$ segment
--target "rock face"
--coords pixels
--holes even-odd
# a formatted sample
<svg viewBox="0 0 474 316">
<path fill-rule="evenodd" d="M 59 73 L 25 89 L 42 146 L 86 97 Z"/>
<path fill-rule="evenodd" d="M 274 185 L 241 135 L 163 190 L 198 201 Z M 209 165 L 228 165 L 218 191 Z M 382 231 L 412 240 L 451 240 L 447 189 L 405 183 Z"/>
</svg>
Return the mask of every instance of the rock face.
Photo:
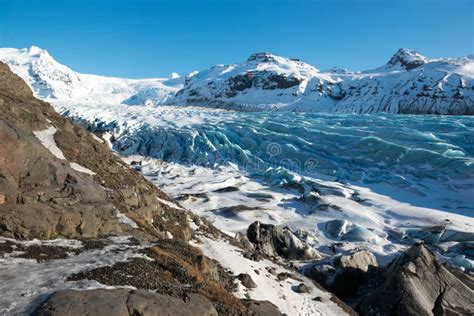
<svg viewBox="0 0 474 316">
<path fill-rule="evenodd" d="M 176 238 L 184 240 L 191 236 L 184 211 L 176 210 L 158 201 L 157 198 L 168 200 L 169 198 L 129 167 L 110 151 L 107 145 L 83 129 L 58 115 L 49 104 L 36 99 L 24 81 L 10 71 L 6 65 L 0 63 L 0 193 L 2 197 L 0 205 L 0 235 L 24 239 L 33 238 L 49 239 L 54 238 L 98 237 L 110 235 L 131 235 L 151 238 L 167 236 L 167 230 Z"/>
<path fill-rule="evenodd" d="M 68 315 L 72 316 L 91 315 L 103 315 L 126 316 L 132 315 L 153 316 L 164 315 L 215 316 L 219 315 L 212 304 L 204 297 L 198 294 L 190 294 L 187 301 L 169 296 L 140 290 L 116 289 L 98 289 L 85 291 L 69 290 L 60 291 L 55 293 L 35 311 L 34 315 L 41 316 Z"/>
<path fill-rule="evenodd" d="M 470 315 L 474 309 L 474 291 L 444 267 L 438 263 L 434 255 L 424 245 L 420 244 L 412 247 L 398 257 L 384 270 L 381 283 L 364 295 L 357 307 L 361 314 L 372 315 Z"/>
<path fill-rule="evenodd" d="M 250 225 L 247 231 L 247 237 L 250 242 L 254 244 L 256 250 L 272 257 L 280 256 L 287 259 L 302 260 L 316 259 L 321 258 L 320 254 L 297 238 L 288 227 L 281 227 L 268 224 L 263 224 L 257 221 Z"/>
<path fill-rule="evenodd" d="M 304 272 L 306 275 L 322 285 L 331 292 L 341 299 L 345 300 L 356 297 L 360 287 L 369 281 L 374 275 L 374 271 L 378 266 L 377 260 L 373 254 L 366 250 L 360 250 L 352 253 L 343 255 L 332 260 L 332 262 L 318 263 L 312 266 L 304 268 Z"/>
<path fill-rule="evenodd" d="M 393 67 L 400 67 L 409 70 L 419 67 L 425 64 L 430 61 L 428 59 L 417 52 L 412 50 L 404 49 L 399 49 L 392 57 L 387 64 L 388 66 Z"/>
<path fill-rule="evenodd" d="M 344 255 L 340 257 L 337 261 L 337 265 L 343 269 L 351 268 L 356 269 L 367 272 L 370 267 L 377 267 L 378 265 L 377 261 L 374 255 L 370 252 L 366 250 L 361 250 L 349 255 Z"/>
</svg>

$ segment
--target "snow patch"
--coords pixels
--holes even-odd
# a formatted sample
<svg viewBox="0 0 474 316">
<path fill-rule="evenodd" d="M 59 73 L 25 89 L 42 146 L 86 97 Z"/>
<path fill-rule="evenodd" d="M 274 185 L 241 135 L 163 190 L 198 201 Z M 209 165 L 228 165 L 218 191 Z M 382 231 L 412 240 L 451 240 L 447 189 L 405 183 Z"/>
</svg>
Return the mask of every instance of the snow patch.
<svg viewBox="0 0 474 316">
<path fill-rule="evenodd" d="M 159 202 L 168 206 L 175 209 L 179 210 L 183 210 L 183 208 L 179 206 L 172 202 L 162 199 L 158 197 L 156 197 Z"/>
<path fill-rule="evenodd" d="M 96 173 L 87 168 L 80 165 L 76 163 L 70 163 L 71 168 L 77 171 L 91 175 L 95 175 Z"/>
<path fill-rule="evenodd" d="M 132 219 L 128 217 L 124 214 L 117 210 L 117 212 L 116 214 L 118 219 L 120 223 L 128 225 L 132 227 L 133 228 L 137 228 L 139 227 L 136 222 L 132 220 Z"/>
<path fill-rule="evenodd" d="M 35 131 L 33 132 L 34 134 L 45 148 L 46 148 L 56 157 L 64 160 L 66 159 L 63 154 L 61 150 L 57 145 L 54 139 L 54 136 L 57 130 L 55 127 L 52 126 L 42 131 Z"/>
</svg>

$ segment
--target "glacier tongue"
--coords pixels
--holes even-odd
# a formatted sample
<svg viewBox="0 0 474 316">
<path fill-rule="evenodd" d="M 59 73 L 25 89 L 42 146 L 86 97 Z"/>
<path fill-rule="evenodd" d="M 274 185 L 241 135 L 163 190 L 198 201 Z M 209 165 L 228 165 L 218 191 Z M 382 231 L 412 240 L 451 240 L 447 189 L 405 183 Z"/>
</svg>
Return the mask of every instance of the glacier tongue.
<svg viewBox="0 0 474 316">
<path fill-rule="evenodd" d="M 119 153 L 126 155 L 139 155 L 157 158 L 167 162 L 211 167 L 233 163 L 249 173 L 272 178 L 274 182 L 288 182 L 285 173 L 315 177 L 376 187 L 381 191 L 403 192 L 419 197 L 421 201 L 430 201 L 428 205 L 463 212 L 471 198 L 469 192 L 474 189 L 474 147 L 474 120 L 468 117 L 447 117 L 442 120 L 433 116 L 355 115 L 331 115 L 288 113 L 252 113 L 219 111 L 174 107 L 132 107 L 120 106 L 99 108 L 91 106 L 57 107 L 60 112 L 86 125 L 90 130 L 101 133 L 109 131 L 113 134 L 113 146 Z M 433 194 L 434 187 L 446 194 Z"/>
<path fill-rule="evenodd" d="M 456 234 L 470 236 L 467 232 L 473 230 L 474 147 L 473 142 L 474 118 L 466 117 L 404 116 L 382 114 L 372 115 L 231 112 L 222 110 L 187 107 L 159 106 L 155 107 L 116 105 L 111 106 L 56 104 L 56 110 L 104 137 L 114 149 L 118 151 L 130 165 L 179 202 L 180 206 L 208 219 L 219 229 L 231 235 L 245 231 L 255 220 L 292 227 L 303 241 L 329 255 L 334 255 L 332 246 L 337 244 L 337 252 L 364 247 L 375 253 L 380 263 L 386 262 L 397 252 L 424 234 L 424 227 L 447 227 Z M 343 224 L 343 229 L 335 237 L 330 227 L 334 221 Z M 449 250 L 448 259 L 459 252 Z M 422 233 L 413 235 L 413 229 Z"/>
</svg>

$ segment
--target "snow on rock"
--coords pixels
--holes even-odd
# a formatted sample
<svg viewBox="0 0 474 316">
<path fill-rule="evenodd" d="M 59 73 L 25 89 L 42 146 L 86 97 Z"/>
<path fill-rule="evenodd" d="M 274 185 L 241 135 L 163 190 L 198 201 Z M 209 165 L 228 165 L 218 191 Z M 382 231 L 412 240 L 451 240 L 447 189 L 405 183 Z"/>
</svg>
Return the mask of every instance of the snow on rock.
<svg viewBox="0 0 474 316">
<path fill-rule="evenodd" d="M 96 173 L 87 168 L 80 165 L 76 163 L 70 163 L 71 168 L 77 171 L 91 175 L 95 175 Z"/>
<path fill-rule="evenodd" d="M 46 148 L 56 157 L 63 160 L 67 160 L 61 150 L 57 145 L 54 139 L 54 136 L 57 130 L 55 127 L 51 126 L 45 130 L 39 131 L 33 131 L 34 134 L 45 148 Z M 87 168 L 84 167 L 76 163 L 71 162 L 70 165 L 71 168 L 77 171 L 91 175 L 95 175 L 96 173 Z"/>
<path fill-rule="evenodd" d="M 178 210 L 182 210 L 183 209 L 174 203 L 163 199 L 162 199 L 158 197 L 156 197 L 159 202 L 166 205 L 170 207 Z"/>
<path fill-rule="evenodd" d="M 55 127 L 52 126 L 42 131 L 35 131 L 34 134 L 40 141 L 42 145 L 46 148 L 56 157 L 64 160 L 66 159 L 63 154 L 61 150 L 57 145 L 54 139 L 54 136 L 56 132 L 57 131 Z"/>
<path fill-rule="evenodd" d="M 133 80 L 80 74 L 55 61 L 48 52 L 37 47 L 25 49 L 0 48 L 0 60 L 8 64 L 12 70 L 25 80 L 37 96 L 50 102 L 68 104 L 72 110 L 76 104 L 86 103 L 97 105 L 107 104 L 148 105 L 168 104 L 219 107 L 236 110 L 284 110 L 312 112 L 370 113 L 381 112 L 408 114 L 474 114 L 474 60 L 470 57 L 447 59 L 430 59 L 413 50 L 400 48 L 386 64 L 375 69 L 358 72 L 338 68 L 322 71 L 304 62 L 267 53 L 255 53 L 242 63 L 216 66 L 181 77 L 174 72 L 170 78 Z"/>
<path fill-rule="evenodd" d="M 139 251 L 145 247 L 130 244 L 127 237 L 110 237 L 111 244 L 106 246 L 102 249 L 86 251 L 76 255 L 72 255 L 64 259 L 52 260 L 38 263 L 36 259 L 26 259 L 7 256 L 0 258 L 0 294 L 0 315 L 30 315 L 38 305 L 48 296 L 58 290 L 74 288 L 79 289 L 110 288 L 95 281 L 87 280 L 73 282 L 67 280 L 67 276 L 88 269 L 104 266 L 110 266 L 118 262 L 145 256 Z M 71 241 L 56 240 L 46 242 L 40 241 L 44 245 L 66 247 L 70 247 Z"/>
<path fill-rule="evenodd" d="M 401 48 L 394 54 L 387 64 L 387 66 L 392 67 L 400 67 L 409 70 L 423 65 L 430 61 L 424 56 L 413 50 Z"/>
<path fill-rule="evenodd" d="M 184 86 L 169 102 L 181 105 L 202 105 L 239 110 L 267 110 L 271 109 L 316 112 L 370 113 L 379 112 L 399 113 L 474 114 L 474 77 L 471 72 L 474 62 L 469 58 L 431 60 L 412 50 L 400 49 L 393 56 L 386 65 L 375 69 L 361 72 L 352 72 L 336 68 L 322 73 L 312 66 L 296 60 L 281 57 L 266 53 L 254 54 L 246 61 L 239 64 L 215 66 L 187 79 Z"/>
<path fill-rule="evenodd" d="M 136 224 L 136 222 L 132 220 L 132 219 L 128 217 L 124 214 L 117 210 L 117 212 L 116 214 L 118 219 L 120 223 L 128 225 L 132 227 L 132 228 L 136 228 L 140 227 Z"/>
<path fill-rule="evenodd" d="M 201 249 L 206 256 L 217 261 L 225 268 L 231 270 L 234 275 L 245 274 L 249 275 L 252 280 L 256 284 L 256 288 L 248 289 L 240 282 L 235 293 L 238 297 L 243 298 L 249 297 L 255 300 L 268 300 L 277 306 L 282 313 L 289 315 L 345 315 L 347 314 L 341 307 L 331 300 L 331 294 L 316 287 L 311 280 L 300 275 L 294 278 L 290 277 L 295 273 L 267 260 L 253 261 L 243 257 L 242 250 L 229 244 L 226 240 L 213 240 L 206 237 L 199 237 L 199 241 L 191 243 L 195 246 Z M 280 281 L 277 276 L 280 273 L 285 273 L 291 276 L 284 280 Z M 308 289 L 306 293 L 302 293 L 297 289 L 301 287 L 302 283 Z M 273 274 L 269 272 L 269 269 L 275 270 Z"/>
</svg>

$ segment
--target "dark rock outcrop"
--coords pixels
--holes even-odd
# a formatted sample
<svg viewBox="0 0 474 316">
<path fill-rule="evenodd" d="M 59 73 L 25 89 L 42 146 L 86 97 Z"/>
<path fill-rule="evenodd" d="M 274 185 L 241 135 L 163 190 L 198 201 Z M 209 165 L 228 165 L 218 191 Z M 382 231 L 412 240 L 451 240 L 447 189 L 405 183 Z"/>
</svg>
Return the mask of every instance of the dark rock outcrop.
<svg viewBox="0 0 474 316">
<path fill-rule="evenodd" d="M 370 278 L 374 277 L 374 271 L 378 265 L 375 256 L 370 252 L 366 250 L 359 250 L 336 258 L 329 262 L 317 263 L 315 265 L 304 268 L 304 274 L 313 279 L 341 299 L 345 300 L 356 297 L 360 287 L 368 282 Z"/>
<path fill-rule="evenodd" d="M 361 313 L 367 315 L 470 315 L 474 309 L 474 291 L 443 266 L 438 263 L 433 253 L 422 244 L 412 246 L 386 267 L 383 273 L 381 282 L 362 295 L 361 301 L 356 308 Z"/>
<path fill-rule="evenodd" d="M 406 70 L 410 70 L 426 64 L 428 59 L 417 52 L 416 51 L 400 48 L 391 58 L 387 64 L 387 65 L 391 66 L 395 66 L 399 65 L 401 67 L 405 68 Z"/>
<path fill-rule="evenodd" d="M 318 259 L 322 257 L 318 252 L 309 246 L 304 244 L 288 227 L 282 227 L 269 224 L 263 224 L 257 221 L 250 225 L 247 231 L 247 237 L 250 242 L 254 244 L 256 250 L 266 255 L 273 257 L 279 256 L 286 259 L 301 260 Z"/>
<path fill-rule="evenodd" d="M 237 277 L 245 287 L 249 289 L 256 288 L 257 286 L 257 285 L 252 279 L 250 275 L 245 273 L 242 273 L 237 276 Z"/>
</svg>

